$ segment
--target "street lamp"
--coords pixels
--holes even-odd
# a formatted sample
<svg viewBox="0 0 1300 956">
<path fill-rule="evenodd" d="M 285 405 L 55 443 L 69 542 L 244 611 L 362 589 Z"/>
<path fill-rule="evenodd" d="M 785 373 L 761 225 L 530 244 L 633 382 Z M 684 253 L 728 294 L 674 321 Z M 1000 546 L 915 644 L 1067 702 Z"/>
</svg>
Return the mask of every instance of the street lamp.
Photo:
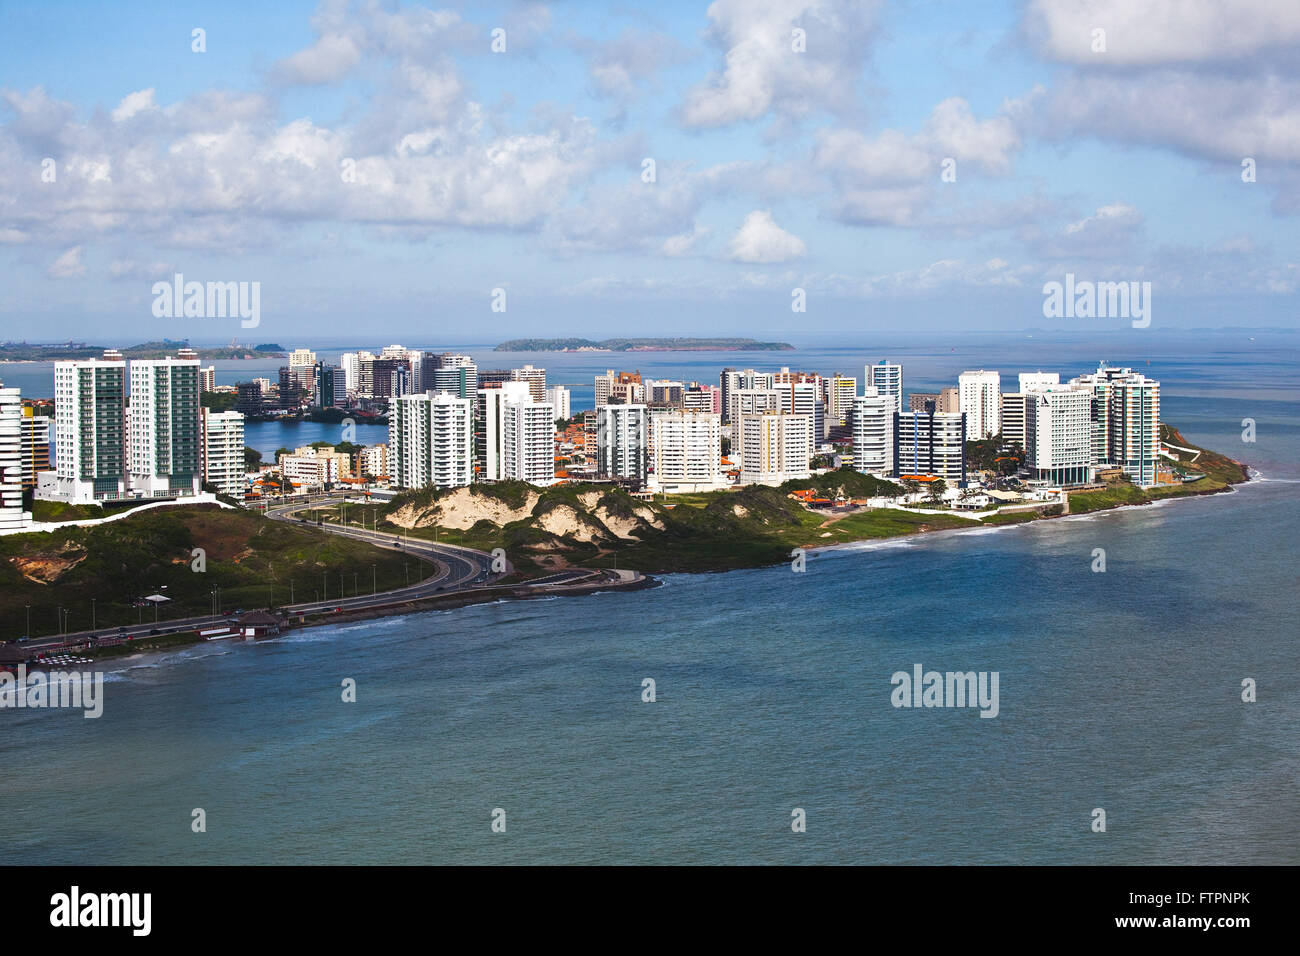
<svg viewBox="0 0 1300 956">
<path fill-rule="evenodd" d="M 377 591 L 377 586 L 376 565 L 372 563 L 372 597 Z"/>
</svg>

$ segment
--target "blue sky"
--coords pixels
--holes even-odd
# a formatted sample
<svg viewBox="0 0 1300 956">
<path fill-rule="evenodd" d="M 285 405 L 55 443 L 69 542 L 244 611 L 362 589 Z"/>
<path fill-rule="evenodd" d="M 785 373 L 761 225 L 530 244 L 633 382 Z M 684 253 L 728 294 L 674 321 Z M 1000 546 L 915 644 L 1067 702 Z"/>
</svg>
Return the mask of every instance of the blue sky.
<svg viewBox="0 0 1300 956">
<path fill-rule="evenodd" d="M 1281 0 L 1189 5 L 1145 0 L 809 3 L 804 0 L 720 0 L 712 5 L 679 3 L 422 5 L 389 3 L 165 4 L 6 3 L 0 11 L 0 313 L 5 339 L 133 339 L 482 341 L 521 335 L 724 334 L 779 338 L 805 333 L 1043 328 L 1085 322 L 1125 329 L 1127 319 L 1044 319 L 1042 285 L 1072 272 L 1081 279 L 1152 282 L 1152 326 L 1295 326 L 1300 267 L 1300 6 Z M 193 280 L 260 282 L 263 321 L 252 331 L 229 319 L 154 318 L 151 285 L 178 272 Z M 790 312 L 791 289 L 806 290 L 807 313 Z M 490 311 L 492 289 L 507 290 L 506 312 Z M 1255 159 L 1257 182 L 1242 182 L 1241 158 Z M 506 52 L 490 51 L 493 29 L 505 29 Z M 191 50 L 193 28 L 205 30 L 205 52 Z M 953 159 L 956 181 L 941 181 L 944 159 Z M 642 181 L 644 159 L 655 160 L 655 181 Z"/>
</svg>

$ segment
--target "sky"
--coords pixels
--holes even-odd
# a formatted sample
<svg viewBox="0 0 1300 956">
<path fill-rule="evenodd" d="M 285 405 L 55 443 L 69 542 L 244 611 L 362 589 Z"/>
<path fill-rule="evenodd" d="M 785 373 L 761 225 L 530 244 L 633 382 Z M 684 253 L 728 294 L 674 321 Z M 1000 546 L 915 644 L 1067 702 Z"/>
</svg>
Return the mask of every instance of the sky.
<svg viewBox="0 0 1300 956">
<path fill-rule="evenodd" d="M 890 332 L 1132 328 L 1128 316 L 1045 317 L 1044 284 L 1066 280 L 1150 283 L 1150 330 L 1230 326 L 1297 328 L 1300 251 L 1300 4 L 1291 0 L 933 0 L 820 3 L 793 0 L 422 5 L 395 2 L 109 3 L 0 2 L 0 340 L 126 343 L 164 338 L 259 343 L 489 342 L 513 337 L 722 335 L 777 339 Z M 187 281 L 259 283 L 259 325 L 245 329 L 238 317 L 156 315 L 155 285 L 181 273 Z"/>
</svg>

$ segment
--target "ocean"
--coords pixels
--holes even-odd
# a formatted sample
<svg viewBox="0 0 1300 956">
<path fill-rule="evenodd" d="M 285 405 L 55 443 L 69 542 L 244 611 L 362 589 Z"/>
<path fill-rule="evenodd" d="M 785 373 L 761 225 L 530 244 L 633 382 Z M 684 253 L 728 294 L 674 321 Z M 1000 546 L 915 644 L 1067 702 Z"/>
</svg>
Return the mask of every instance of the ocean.
<svg viewBox="0 0 1300 956">
<path fill-rule="evenodd" d="M 308 629 L 258 644 L 221 643 L 108 663 L 103 717 L 90 721 L 74 711 L 0 711 L 1 794 L 16 823 L 0 852 L 2 863 L 960 863 L 1129 864 L 1300 863 L 1300 658 L 1296 627 L 1300 536 L 1300 336 L 1235 334 L 916 338 L 855 349 L 817 345 L 776 355 L 645 353 L 632 362 L 597 354 L 494 356 L 506 367 L 530 360 L 575 383 L 608 367 L 713 381 L 721 364 L 860 372 L 864 361 L 903 361 L 905 390 L 938 388 L 965 368 L 1084 371 L 1101 359 L 1142 368 L 1163 382 L 1164 417 L 1193 441 L 1248 461 L 1261 477 L 1232 493 L 1012 527 L 941 533 L 812 553 L 802 575 L 787 566 L 705 575 L 668 575 L 656 590 L 486 605 Z M 999 712 L 989 720 L 973 708 L 894 708 L 891 675 L 924 670 L 998 673 Z M 1258 701 L 1242 702 L 1243 679 L 1256 681 Z M 1256 421 L 1257 442 L 1241 441 L 1245 418 Z M 1095 548 L 1106 550 L 1106 573 L 1092 572 Z M 356 680 L 356 702 L 341 700 L 344 679 Z M 806 832 L 791 831 L 795 809 L 805 812 Z M 1094 810 L 1105 810 L 1106 832 L 1093 832 Z M 642 701 L 644 679 L 654 679 L 656 700 Z M 196 808 L 205 811 L 205 833 L 190 826 Z M 494 810 L 504 811 L 505 833 L 492 831 Z"/>
</svg>

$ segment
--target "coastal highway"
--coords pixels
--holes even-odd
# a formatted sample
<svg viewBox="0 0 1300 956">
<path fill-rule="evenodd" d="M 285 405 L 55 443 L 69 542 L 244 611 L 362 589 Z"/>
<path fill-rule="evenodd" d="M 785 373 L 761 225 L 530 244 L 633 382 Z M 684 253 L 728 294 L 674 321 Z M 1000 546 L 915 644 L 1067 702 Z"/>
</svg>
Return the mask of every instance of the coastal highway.
<svg viewBox="0 0 1300 956">
<path fill-rule="evenodd" d="M 492 556 L 481 551 L 347 525 L 311 523 L 317 529 L 362 541 L 391 550 L 403 552 L 433 564 L 436 569 L 434 574 L 413 585 L 377 594 L 285 605 L 282 610 L 291 615 L 328 613 L 340 608 L 345 611 L 377 607 L 411 601 L 491 583 L 513 569 L 507 561 L 504 572 L 492 573 Z M 273 520 L 296 522 L 303 520 L 295 516 L 300 511 L 335 505 L 344 500 L 338 497 L 268 509 L 266 515 Z"/>
<path fill-rule="evenodd" d="M 524 588 L 557 594 L 590 588 L 603 583 L 619 586 L 635 583 L 645 578 L 640 572 L 574 568 L 511 585 L 494 585 L 497 580 L 513 571 L 513 566 L 506 560 L 503 572 L 492 572 L 492 555 L 472 549 L 353 526 L 310 523 L 312 528 L 365 541 L 379 547 L 402 552 L 434 565 L 434 573 L 416 584 L 384 592 L 285 605 L 279 609 L 289 616 L 354 611 L 402 604 L 449 593 L 470 590 L 489 593 L 496 590 L 507 592 Z M 235 624 L 237 615 L 227 613 L 172 619 L 121 628 L 115 626 L 34 638 L 21 647 L 34 655 L 96 636 L 103 638 L 129 635 L 137 638 L 186 632 Z M 338 504 L 343 498 L 324 498 L 267 509 L 265 515 L 272 520 L 299 523 L 298 511 Z"/>
</svg>

